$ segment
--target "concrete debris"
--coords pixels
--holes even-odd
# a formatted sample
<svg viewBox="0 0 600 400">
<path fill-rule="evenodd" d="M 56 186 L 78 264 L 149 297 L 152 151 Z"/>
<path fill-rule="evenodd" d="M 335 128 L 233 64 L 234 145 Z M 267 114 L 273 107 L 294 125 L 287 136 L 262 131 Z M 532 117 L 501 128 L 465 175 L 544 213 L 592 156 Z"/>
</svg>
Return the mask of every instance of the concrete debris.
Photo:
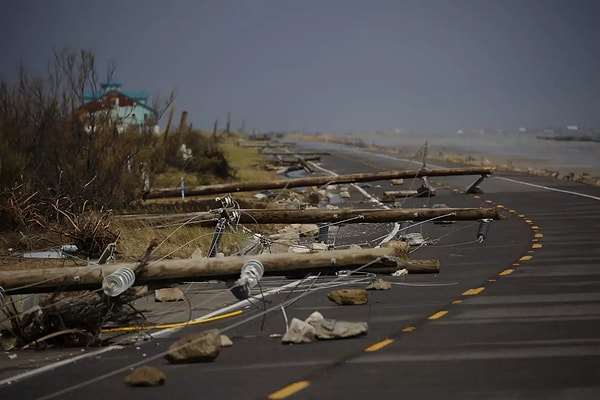
<svg viewBox="0 0 600 400">
<path fill-rule="evenodd" d="M 368 324 L 365 322 L 340 321 L 331 319 L 325 319 L 320 312 L 316 311 L 303 321 L 293 318 L 287 331 L 281 342 L 285 344 L 294 343 L 298 344 L 303 343 L 309 343 L 317 340 L 327 340 L 348 338 L 367 334 L 368 328 Z"/>
<path fill-rule="evenodd" d="M 128 385 L 136 387 L 149 387 L 160 386 L 164 384 L 166 380 L 165 374 L 160 370 L 154 367 L 147 366 L 143 366 L 134 369 L 125 379 L 124 382 Z"/>
<path fill-rule="evenodd" d="M 229 337 L 225 335 L 221 334 L 220 337 L 221 347 L 230 347 L 234 344 L 233 343 Z"/>
<path fill-rule="evenodd" d="M 404 181 L 401 177 L 400 179 L 394 179 L 390 180 L 390 183 L 393 185 L 403 185 Z"/>
<path fill-rule="evenodd" d="M 400 269 L 391 274 L 391 276 L 398 277 L 400 276 L 404 276 L 408 275 L 408 270 L 406 269 Z"/>
<path fill-rule="evenodd" d="M 221 336 L 218 329 L 213 329 L 187 335 L 173 342 L 164 358 L 171 363 L 182 363 L 205 362 L 214 361 L 220 353 L 221 345 Z"/>
<path fill-rule="evenodd" d="M 185 300 L 185 296 L 182 290 L 178 288 L 164 288 L 155 290 L 155 302 L 170 302 L 183 301 Z"/>
<path fill-rule="evenodd" d="M 340 305 L 360 305 L 368 303 L 368 295 L 366 289 L 341 289 L 339 290 L 335 290 L 329 293 L 327 296 L 330 300 Z"/>
<path fill-rule="evenodd" d="M 11 351 L 15 348 L 17 343 L 17 339 L 13 337 L 0 337 L 0 349 L 5 352 Z"/>
<path fill-rule="evenodd" d="M 367 334 L 368 328 L 368 324 L 365 322 L 361 322 L 339 321 L 331 319 L 321 319 L 323 320 L 314 321 L 310 323 L 314 327 L 316 339 L 325 340 L 348 338 Z"/>
<path fill-rule="evenodd" d="M 319 251 L 327 251 L 328 249 L 328 245 L 324 243 L 320 242 L 322 243 L 312 243 L 310 247 L 310 250 L 314 252 Z"/>
<path fill-rule="evenodd" d="M 316 311 L 310 315 L 310 316 L 305 319 L 305 322 L 310 324 L 315 321 L 319 321 L 324 319 L 324 317 L 320 312 Z"/>
<path fill-rule="evenodd" d="M 339 195 L 340 195 L 341 198 L 351 198 L 351 196 L 349 192 L 350 191 L 340 191 Z"/>
<path fill-rule="evenodd" d="M 312 250 L 305 246 L 296 245 L 298 246 L 291 246 L 289 247 L 287 252 L 289 253 L 293 253 L 302 254 L 310 253 L 311 251 Z"/>
<path fill-rule="evenodd" d="M 190 258 L 193 259 L 203 258 L 204 257 L 203 252 L 201 248 L 196 248 L 192 254 L 191 254 Z"/>
<path fill-rule="evenodd" d="M 355 244 L 351 244 L 349 247 L 349 249 L 354 250 L 359 250 L 363 248 L 359 245 Z"/>
<path fill-rule="evenodd" d="M 294 343 L 296 344 L 313 342 L 315 339 L 315 328 L 310 324 L 297 318 L 293 318 L 287 331 L 280 341 L 285 344 Z"/>
<path fill-rule="evenodd" d="M 378 278 L 369 284 L 366 288 L 366 290 L 387 290 L 391 289 L 392 285 L 391 283 L 380 278 Z"/>
</svg>

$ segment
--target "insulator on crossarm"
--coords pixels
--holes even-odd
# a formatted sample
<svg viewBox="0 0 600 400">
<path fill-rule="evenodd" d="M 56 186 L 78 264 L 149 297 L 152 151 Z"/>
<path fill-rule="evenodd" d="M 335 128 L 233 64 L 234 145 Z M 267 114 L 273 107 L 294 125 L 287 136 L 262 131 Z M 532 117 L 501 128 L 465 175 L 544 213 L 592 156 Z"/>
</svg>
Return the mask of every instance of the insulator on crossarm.
<svg viewBox="0 0 600 400">
<path fill-rule="evenodd" d="M 485 240 L 486 237 L 488 232 L 491 219 L 481 219 L 480 222 L 477 233 L 477 240 L 480 244 L 481 243 Z"/>
<path fill-rule="evenodd" d="M 131 269 L 127 267 L 121 267 L 103 279 L 102 288 L 105 294 L 111 297 L 115 297 L 121 294 L 131 287 L 135 281 L 135 272 Z"/>
<path fill-rule="evenodd" d="M 231 290 L 235 297 L 241 300 L 249 298 L 250 289 L 258 284 L 264 273 L 264 267 L 260 261 L 256 260 L 249 260 L 243 264 L 240 274 L 240 277 L 231 288 Z"/>
</svg>

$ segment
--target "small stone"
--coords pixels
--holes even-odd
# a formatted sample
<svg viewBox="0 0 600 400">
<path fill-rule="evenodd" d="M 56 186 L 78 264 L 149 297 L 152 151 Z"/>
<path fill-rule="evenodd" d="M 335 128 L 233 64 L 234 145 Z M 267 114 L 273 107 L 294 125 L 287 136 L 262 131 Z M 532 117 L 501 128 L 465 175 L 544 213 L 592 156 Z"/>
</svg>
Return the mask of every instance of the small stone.
<svg viewBox="0 0 600 400">
<path fill-rule="evenodd" d="M 339 290 L 335 290 L 329 293 L 328 296 L 329 299 L 337 304 L 342 305 L 360 305 L 368 303 L 368 295 L 366 289 L 341 289 Z"/>
<path fill-rule="evenodd" d="M 139 387 L 149 387 L 160 386 L 164 384 L 166 380 L 165 374 L 160 370 L 156 368 L 148 366 L 143 366 L 134 369 L 125 379 L 124 382 L 130 386 Z"/>
<path fill-rule="evenodd" d="M 185 300 L 185 296 L 182 290 L 178 288 L 164 288 L 155 290 L 155 302 L 170 302 L 183 301 Z"/>
<path fill-rule="evenodd" d="M 234 344 L 233 343 L 229 337 L 225 335 L 221 334 L 220 337 L 221 347 L 230 347 Z"/>
<path fill-rule="evenodd" d="M 205 331 L 188 335 L 181 338 L 174 342 L 170 347 L 165 357 L 170 363 L 210 362 L 217 358 L 220 352 L 221 344 L 220 331 L 215 329 Z"/>
<path fill-rule="evenodd" d="M 386 281 L 380 278 L 379 278 L 377 279 L 376 279 L 372 282 L 366 287 L 366 290 L 387 290 L 391 289 L 392 285 L 391 282 Z"/>
</svg>

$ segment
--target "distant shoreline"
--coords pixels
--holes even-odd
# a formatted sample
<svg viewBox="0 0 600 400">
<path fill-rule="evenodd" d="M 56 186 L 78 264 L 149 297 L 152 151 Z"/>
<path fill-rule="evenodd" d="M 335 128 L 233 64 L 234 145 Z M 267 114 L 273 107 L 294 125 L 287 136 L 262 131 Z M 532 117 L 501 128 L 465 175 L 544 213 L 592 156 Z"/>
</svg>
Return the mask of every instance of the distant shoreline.
<svg viewBox="0 0 600 400">
<path fill-rule="evenodd" d="M 431 142 L 429 146 L 428 159 L 460 164 L 478 166 L 494 166 L 500 170 L 515 171 L 532 175 L 553 177 L 553 178 L 579 182 L 600 187 L 600 164 L 596 162 L 583 162 L 578 166 L 574 162 L 585 161 L 583 157 L 572 155 L 567 156 L 560 150 L 552 149 L 545 154 L 543 148 L 537 153 L 531 151 L 537 139 L 531 135 L 523 145 L 518 154 L 511 154 L 511 148 L 491 145 L 485 146 L 465 138 L 464 142 L 452 138 L 455 142 L 450 142 L 447 137 L 436 137 L 441 143 Z M 407 157 L 413 157 L 421 151 L 426 140 L 420 137 L 363 137 L 320 135 L 288 134 L 288 138 L 311 141 L 335 143 L 353 147 L 358 147 L 373 151 Z M 596 155 L 595 143 L 587 143 L 586 151 Z M 575 153 L 580 152 L 578 148 L 569 150 Z M 564 142 L 563 146 L 570 146 L 569 142 Z M 371 140 L 370 144 L 366 144 L 365 140 Z M 561 142 L 556 142 L 556 146 L 561 146 Z M 555 141 L 545 141 L 550 144 Z M 585 142 L 577 145 L 584 146 Z"/>
</svg>

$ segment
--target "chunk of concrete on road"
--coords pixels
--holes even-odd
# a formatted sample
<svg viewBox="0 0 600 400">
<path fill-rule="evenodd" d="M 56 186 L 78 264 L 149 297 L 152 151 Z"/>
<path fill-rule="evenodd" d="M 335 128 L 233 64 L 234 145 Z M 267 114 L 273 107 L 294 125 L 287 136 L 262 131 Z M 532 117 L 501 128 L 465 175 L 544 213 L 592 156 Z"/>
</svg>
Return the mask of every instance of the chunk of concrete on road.
<svg viewBox="0 0 600 400">
<path fill-rule="evenodd" d="M 323 320 L 324 318 L 324 317 L 320 312 L 316 311 L 315 311 L 305 319 L 305 322 L 310 324 L 311 323 L 315 321 Z"/>
<path fill-rule="evenodd" d="M 350 191 L 345 190 L 341 190 L 339 194 L 341 198 L 351 198 L 351 196 L 349 192 Z"/>
<path fill-rule="evenodd" d="M 329 293 L 327 296 L 330 300 L 340 305 L 360 305 L 368 303 L 368 295 L 365 289 L 352 288 L 350 289 L 345 289 L 335 290 Z"/>
<path fill-rule="evenodd" d="M 155 290 L 155 302 L 170 302 L 183 301 L 185 300 L 185 296 L 182 290 L 178 288 L 163 288 Z"/>
<path fill-rule="evenodd" d="M 315 321 L 311 322 L 311 324 L 314 328 L 316 338 L 320 340 L 326 340 L 347 338 L 365 335 L 368 330 L 368 324 L 364 322 L 339 321 L 331 319 L 324 319 Z"/>
<path fill-rule="evenodd" d="M 393 185 L 403 185 L 404 183 L 404 179 L 400 178 L 398 179 L 394 179 L 390 180 L 390 183 Z"/>
<path fill-rule="evenodd" d="M 293 318 L 287 331 L 284 335 L 281 340 L 283 344 L 287 344 L 294 343 L 294 344 L 309 343 L 315 341 L 315 329 L 312 325 L 305 322 L 296 318 Z"/>
<path fill-rule="evenodd" d="M 222 334 L 221 333 L 220 338 L 221 347 L 231 347 L 233 344 L 232 340 L 227 336 Z"/>
<path fill-rule="evenodd" d="M 366 290 L 387 290 L 391 289 L 392 285 L 391 282 L 386 281 L 380 278 L 377 278 L 366 287 Z"/>
<path fill-rule="evenodd" d="M 124 379 L 124 383 L 131 386 L 138 387 L 151 387 L 160 386 L 164 384 L 166 380 L 165 374 L 160 370 L 154 367 L 148 366 L 143 366 L 136 368 Z"/>
<path fill-rule="evenodd" d="M 215 360 L 219 355 L 221 347 L 221 336 L 218 329 L 213 329 L 187 335 L 174 342 L 170 347 L 164 358 L 171 363 L 183 363 L 210 362 Z"/>
</svg>

